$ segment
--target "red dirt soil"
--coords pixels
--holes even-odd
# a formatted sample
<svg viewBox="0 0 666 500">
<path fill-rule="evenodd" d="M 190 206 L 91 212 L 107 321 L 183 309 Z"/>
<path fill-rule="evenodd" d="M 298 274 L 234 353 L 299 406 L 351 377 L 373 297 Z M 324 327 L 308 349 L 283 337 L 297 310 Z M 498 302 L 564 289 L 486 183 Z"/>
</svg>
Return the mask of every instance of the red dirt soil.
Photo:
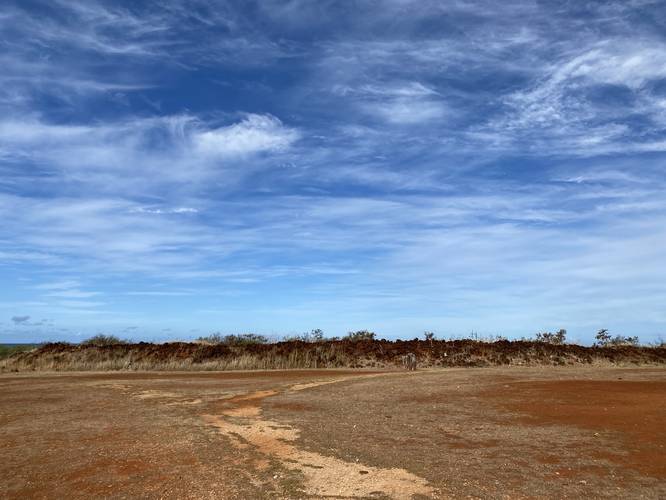
<svg viewBox="0 0 666 500">
<path fill-rule="evenodd" d="M 301 429 L 302 447 L 314 450 L 335 450 L 336 455 L 382 467 L 397 464 L 426 479 L 445 496 L 490 498 L 581 497 L 666 498 L 666 483 L 664 474 L 666 435 L 663 424 L 666 413 L 666 371 L 661 369 L 521 368 L 441 370 L 362 380 L 315 389 L 306 394 L 288 394 L 267 400 L 264 412 L 267 418 L 283 420 Z"/>
<path fill-rule="evenodd" d="M 583 497 L 666 498 L 665 452 L 666 378 L 665 369 L 579 368 L 512 368 L 426 370 L 414 372 L 376 372 L 341 370 L 309 370 L 250 372 L 113 373 L 0 375 L 1 498 L 305 498 L 310 491 L 328 491 L 336 484 L 328 469 L 336 466 L 350 476 L 339 481 L 381 498 L 382 491 L 395 491 L 396 498 L 411 498 L 411 492 L 435 498 L 486 498 Z M 403 482 L 393 490 L 386 479 L 388 470 L 402 471 Z"/>
<path fill-rule="evenodd" d="M 508 409 L 528 416 L 521 420 L 530 425 L 562 425 L 579 427 L 610 435 L 622 441 L 623 453 L 613 453 L 601 450 L 597 455 L 642 473 L 666 481 L 666 431 L 664 427 L 666 420 L 666 381 L 590 380 L 559 380 L 555 381 L 521 382 L 513 384 L 509 390 L 495 391 L 492 397 L 502 400 Z"/>
</svg>

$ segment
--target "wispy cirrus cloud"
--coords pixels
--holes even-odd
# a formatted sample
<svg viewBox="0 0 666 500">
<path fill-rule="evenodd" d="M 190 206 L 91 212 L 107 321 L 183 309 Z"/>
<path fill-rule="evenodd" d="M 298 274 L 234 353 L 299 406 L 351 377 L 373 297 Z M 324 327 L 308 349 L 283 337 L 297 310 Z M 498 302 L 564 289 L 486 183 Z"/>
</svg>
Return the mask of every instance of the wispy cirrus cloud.
<svg viewBox="0 0 666 500">
<path fill-rule="evenodd" d="M 84 6 L 76 2 L 53 2 L 42 6 L 47 10 L 42 15 L 36 16 L 27 11 L 22 4 L 10 4 L 5 7 L 4 16 L 0 18 L 0 29 L 4 35 L 2 43 L 5 49 L 0 57 L 4 70 L 0 80 L 3 84 L 0 93 L 0 104 L 25 105 L 35 102 L 39 95 L 50 94 L 66 102 L 73 103 L 73 97 L 121 90 L 130 91 L 145 88 L 146 84 L 138 82 L 134 77 L 102 75 L 91 67 L 96 56 L 100 55 L 112 57 L 140 57 L 155 56 L 164 50 L 164 46 L 151 40 L 152 35 L 166 28 L 157 18 L 148 19 L 136 15 L 125 9 L 109 7 L 97 2 L 89 2 Z"/>
<path fill-rule="evenodd" d="M 641 151 L 659 151 L 663 149 L 663 140 L 658 137 L 664 132 L 662 96 L 653 93 L 647 84 L 666 78 L 665 45 L 658 41 L 630 41 L 619 39 L 600 42 L 545 68 L 543 76 L 531 87 L 508 95 L 505 101 L 511 111 L 490 124 L 486 131 L 506 136 L 508 146 L 513 147 L 516 141 L 527 137 L 541 148 L 551 147 L 583 155 L 591 155 L 630 149 Z M 630 118 L 643 115 L 644 120 L 637 122 Z"/>
<path fill-rule="evenodd" d="M 136 207 L 129 210 L 134 213 L 161 214 L 192 214 L 200 212 L 198 209 L 190 207 L 175 207 L 171 208 L 169 207 L 165 208 L 149 207 Z"/>
<path fill-rule="evenodd" d="M 215 176 L 222 169 L 228 173 L 228 182 L 246 175 L 238 169 L 240 164 L 253 160 L 253 169 L 262 165 L 256 156 L 265 153 L 279 154 L 287 151 L 301 137 L 298 130 L 284 125 L 274 116 L 249 114 L 234 124 L 218 127 L 187 115 L 168 116 L 157 118 L 140 118 L 97 125 L 65 125 L 49 123 L 39 118 L 23 119 L 7 119 L 0 121 L 0 149 L 6 150 L 6 160 L 13 163 L 32 163 L 36 174 L 47 164 L 47 171 L 64 177 L 75 193 L 84 184 L 106 193 L 127 193 L 132 191 L 159 192 L 161 185 L 182 186 L 181 190 Z M 193 212 L 194 208 L 186 206 L 166 209 L 133 207 L 136 211 L 165 210 L 175 213 Z M 56 180 L 51 174 L 45 181 Z M 8 177 L 17 173 L 13 168 Z M 144 179 L 138 185 L 136 179 Z"/>
<path fill-rule="evenodd" d="M 261 115 L 249 115 L 240 122 L 229 126 L 194 132 L 192 139 L 196 150 L 203 154 L 218 157 L 240 156 L 262 152 L 273 152 L 286 149 L 298 139 L 299 133 L 294 129 L 284 127 L 281 121 L 273 116 Z"/>
</svg>

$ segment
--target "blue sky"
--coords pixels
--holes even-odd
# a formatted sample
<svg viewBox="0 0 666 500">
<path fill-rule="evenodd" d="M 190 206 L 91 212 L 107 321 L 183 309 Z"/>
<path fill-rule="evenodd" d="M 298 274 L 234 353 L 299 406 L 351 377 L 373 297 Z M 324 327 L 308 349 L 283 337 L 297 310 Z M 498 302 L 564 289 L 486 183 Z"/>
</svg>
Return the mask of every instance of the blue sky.
<svg viewBox="0 0 666 500">
<path fill-rule="evenodd" d="M 108 2 L 11 0 L 0 7 L 0 329 L 3 342 L 55 339 L 77 340 L 102 331 L 142 340 L 188 339 L 214 331 L 291 334 L 321 327 L 329 336 L 367 327 L 385 338 L 412 338 L 429 329 L 442 336 L 482 333 L 519 337 L 566 327 L 571 339 L 589 343 L 599 327 L 649 341 L 666 334 L 666 15 L 663 1 L 576 2 L 381 0 L 334 1 L 316 0 Z"/>
</svg>

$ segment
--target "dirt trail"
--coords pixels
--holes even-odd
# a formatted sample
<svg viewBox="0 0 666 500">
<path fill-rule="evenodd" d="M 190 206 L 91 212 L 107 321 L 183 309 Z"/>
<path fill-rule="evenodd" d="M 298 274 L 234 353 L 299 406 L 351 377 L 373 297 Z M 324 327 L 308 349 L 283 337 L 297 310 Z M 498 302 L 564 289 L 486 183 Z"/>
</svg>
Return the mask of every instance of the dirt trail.
<svg viewBox="0 0 666 500">
<path fill-rule="evenodd" d="M 371 467 L 360 463 L 348 462 L 338 458 L 300 449 L 295 445 L 300 433 L 298 429 L 262 418 L 261 403 L 265 398 L 279 394 L 279 390 L 263 390 L 235 396 L 225 402 L 231 407 L 224 410 L 221 415 L 204 414 L 203 418 L 205 422 L 216 427 L 219 431 L 230 439 L 234 446 L 241 449 L 251 446 L 265 456 L 279 460 L 283 467 L 303 474 L 305 493 L 319 497 L 331 496 L 336 497 L 388 497 L 396 499 L 411 499 L 415 495 L 421 495 L 433 498 L 439 498 L 435 490 L 423 479 L 403 469 Z M 286 392 L 300 391 L 357 377 L 345 377 L 332 380 L 293 385 L 287 388 Z"/>
</svg>

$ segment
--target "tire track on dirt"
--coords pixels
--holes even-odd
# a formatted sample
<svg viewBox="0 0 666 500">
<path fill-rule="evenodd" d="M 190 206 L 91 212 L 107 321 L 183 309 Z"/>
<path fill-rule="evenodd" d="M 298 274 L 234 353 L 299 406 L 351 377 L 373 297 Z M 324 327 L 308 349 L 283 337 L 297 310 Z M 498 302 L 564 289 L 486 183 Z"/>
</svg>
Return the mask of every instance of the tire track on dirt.
<svg viewBox="0 0 666 500">
<path fill-rule="evenodd" d="M 376 497 L 388 497 L 396 499 L 410 499 L 417 495 L 437 498 L 436 491 L 424 479 L 403 469 L 395 468 L 380 468 L 352 462 L 348 462 L 336 457 L 328 456 L 298 448 L 296 444 L 300 431 L 296 428 L 263 418 L 261 404 L 265 398 L 277 395 L 282 391 L 275 389 L 251 392 L 232 397 L 224 402 L 231 406 L 219 415 L 208 414 L 201 415 L 205 422 L 217 428 L 219 432 L 228 437 L 234 446 L 240 449 L 244 449 L 250 446 L 262 454 L 278 460 L 282 466 L 289 470 L 296 471 L 303 475 L 305 492 L 310 495 L 321 497 L 329 496 L 341 498 Z M 359 378 L 357 375 L 330 380 L 292 385 L 287 388 L 285 392 L 306 390 L 323 385 Z"/>
</svg>

